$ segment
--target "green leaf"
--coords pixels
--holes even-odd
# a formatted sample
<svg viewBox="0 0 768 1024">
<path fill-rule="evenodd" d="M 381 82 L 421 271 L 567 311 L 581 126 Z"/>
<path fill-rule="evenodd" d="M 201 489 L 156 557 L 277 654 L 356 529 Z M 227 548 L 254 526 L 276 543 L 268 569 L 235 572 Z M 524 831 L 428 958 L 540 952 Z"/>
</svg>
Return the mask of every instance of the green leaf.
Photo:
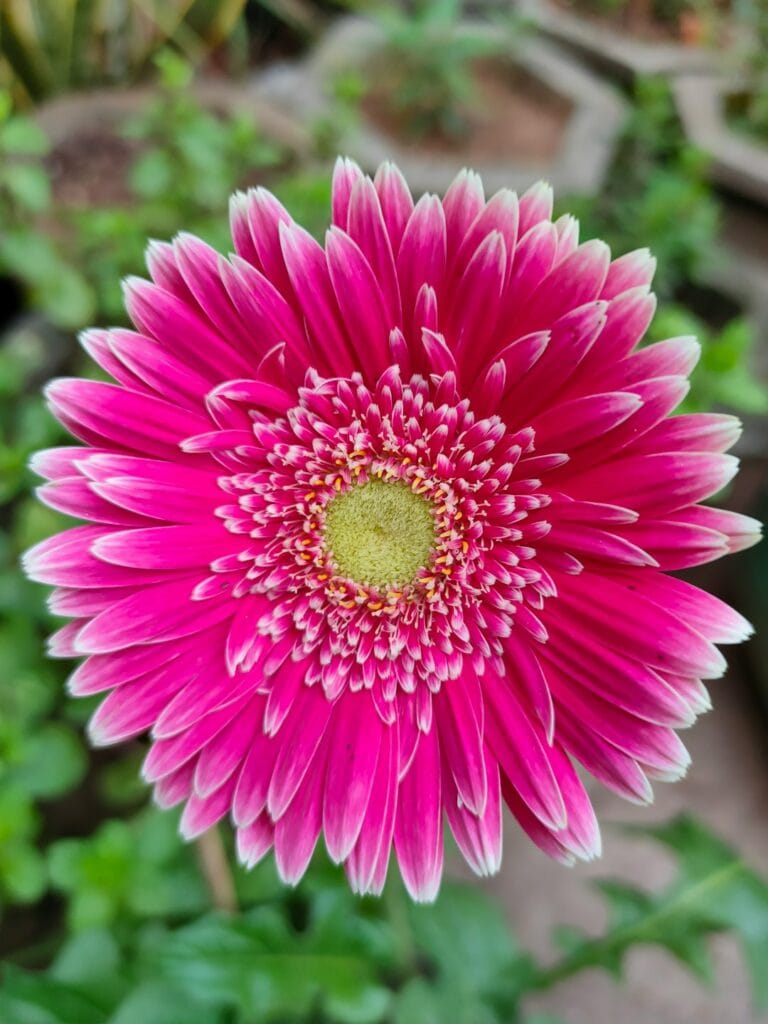
<svg viewBox="0 0 768 1024">
<path fill-rule="evenodd" d="M 705 939 L 712 934 L 730 930 L 738 935 L 744 947 L 751 974 L 756 1005 L 762 1009 L 768 1006 L 768 882 L 760 877 L 728 846 L 692 819 L 682 816 L 663 826 L 631 831 L 652 836 L 673 851 L 677 858 L 678 872 L 676 879 L 661 893 L 648 893 L 622 882 L 600 882 L 599 886 L 609 906 L 610 920 L 607 931 L 596 939 L 570 930 L 567 954 L 551 968 L 543 969 L 530 980 L 530 988 L 546 988 L 589 967 L 601 967 L 618 973 L 628 950 L 639 944 L 659 945 L 668 951 L 705 981 L 712 976 Z"/>
<path fill-rule="evenodd" d="M 0 152 L 16 155 L 39 156 L 45 155 L 48 151 L 49 147 L 48 139 L 40 127 L 30 118 L 18 115 L 0 125 Z"/>
<path fill-rule="evenodd" d="M 13 778 L 29 794 L 39 798 L 51 798 L 67 791 L 76 786 L 83 776 L 86 768 L 86 755 L 81 741 L 72 729 L 62 723 L 50 722 L 43 726 L 28 739 L 24 752 L 24 760 L 14 773 Z"/>
<path fill-rule="evenodd" d="M 49 207 L 51 195 L 49 178 L 43 168 L 29 163 L 7 162 L 5 166 L 0 169 L 0 182 L 8 191 L 13 199 L 24 210 L 30 213 L 41 213 Z"/>
<path fill-rule="evenodd" d="M 170 155 L 159 149 L 152 149 L 141 156 L 134 165 L 130 174 L 130 185 L 137 195 L 144 198 L 157 198 L 163 196 L 171 187 L 174 175 L 174 168 Z"/>
<path fill-rule="evenodd" d="M 28 973 L 6 965 L 3 973 L 0 991 L 0 1019 L 5 1024 L 104 1024 L 104 1006 L 89 993 L 57 981 L 49 975 Z"/>
<path fill-rule="evenodd" d="M 273 909 L 264 907 L 247 913 L 237 918 L 211 915 L 160 939 L 146 953 L 159 977 L 180 988 L 194 998 L 218 1006 L 235 1006 L 248 1017 L 258 1014 L 259 1020 L 270 1021 L 283 1017 L 300 1017 L 316 1005 L 334 1007 L 339 1019 L 352 1024 L 373 1024 L 381 1019 L 387 1001 L 375 979 L 371 964 L 358 948 L 329 949 L 314 939 L 312 932 L 295 933 Z"/>
</svg>

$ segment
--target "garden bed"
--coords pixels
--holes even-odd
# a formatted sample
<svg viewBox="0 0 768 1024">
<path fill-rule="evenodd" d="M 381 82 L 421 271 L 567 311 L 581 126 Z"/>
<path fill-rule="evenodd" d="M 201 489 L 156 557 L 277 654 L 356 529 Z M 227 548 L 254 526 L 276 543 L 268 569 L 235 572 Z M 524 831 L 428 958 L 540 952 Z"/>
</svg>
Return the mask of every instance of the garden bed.
<svg viewBox="0 0 768 1024">
<path fill-rule="evenodd" d="M 529 41 L 519 50 L 505 47 L 491 59 L 474 64 L 476 100 L 469 136 L 454 144 L 444 139 L 427 138 L 415 142 L 390 113 L 384 113 L 386 78 L 362 104 L 361 116 L 340 127 L 339 147 L 370 172 L 385 159 L 398 163 L 414 191 L 444 191 L 461 168 L 469 163 L 480 173 L 489 192 L 502 187 L 524 189 L 536 178 L 546 178 L 560 194 L 592 194 L 600 189 L 626 112 L 620 97 L 561 52 L 539 41 Z M 379 24 L 359 18 L 340 19 L 305 62 L 269 70 L 256 83 L 257 94 L 308 124 L 334 119 L 333 84 L 352 73 L 367 79 L 366 70 L 382 62 L 388 39 Z M 481 24 L 464 23 L 456 30 L 498 45 L 498 31 Z"/>
<path fill-rule="evenodd" d="M 517 0 L 517 10 L 547 37 L 587 58 L 598 67 L 625 81 L 630 81 L 637 76 L 710 70 L 716 61 L 712 46 L 703 45 L 692 20 L 675 24 L 651 19 L 628 19 L 619 12 L 601 15 L 577 9 L 572 4 L 553 0 Z"/>
</svg>

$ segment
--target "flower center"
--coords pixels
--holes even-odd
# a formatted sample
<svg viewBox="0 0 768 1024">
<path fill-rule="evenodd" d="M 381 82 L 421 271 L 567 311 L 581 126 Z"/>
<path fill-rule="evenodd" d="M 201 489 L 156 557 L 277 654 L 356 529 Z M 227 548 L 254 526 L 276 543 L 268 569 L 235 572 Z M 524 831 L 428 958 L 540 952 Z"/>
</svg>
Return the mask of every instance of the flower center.
<svg viewBox="0 0 768 1024">
<path fill-rule="evenodd" d="M 420 569 L 427 566 L 433 550 L 435 539 L 435 525 L 429 502 L 416 494 L 405 484 L 397 482 L 389 483 L 374 480 L 356 486 L 332 499 L 326 508 L 325 541 L 339 572 L 359 583 L 378 587 L 403 586 L 414 581 Z"/>
</svg>

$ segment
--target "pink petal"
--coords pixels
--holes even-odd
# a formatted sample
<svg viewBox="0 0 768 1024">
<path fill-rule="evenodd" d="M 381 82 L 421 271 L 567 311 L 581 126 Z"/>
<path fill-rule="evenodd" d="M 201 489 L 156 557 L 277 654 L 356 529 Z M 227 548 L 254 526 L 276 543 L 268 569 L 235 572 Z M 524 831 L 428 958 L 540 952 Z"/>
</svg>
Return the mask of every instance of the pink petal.
<svg viewBox="0 0 768 1024">
<path fill-rule="evenodd" d="M 431 902 L 436 898 L 441 880 L 443 860 L 442 810 L 440 756 L 437 730 L 433 729 L 428 733 L 421 733 L 412 764 L 399 786 L 394 838 L 395 848 L 402 877 L 409 894 L 417 902 Z"/>
<path fill-rule="evenodd" d="M 499 762 L 502 772 L 534 814 L 549 828 L 562 828 L 565 823 L 565 809 L 559 789 L 543 743 L 513 692 L 507 680 L 497 678 L 492 672 L 486 671 L 481 681 L 486 699 L 486 730 L 489 747 Z"/>
<path fill-rule="evenodd" d="M 356 843 L 362 827 L 376 777 L 376 769 L 384 728 L 368 691 L 364 690 L 356 693 L 347 692 L 337 704 L 328 744 L 328 763 L 323 805 L 323 828 L 329 856 L 336 863 L 345 860 Z"/>
</svg>

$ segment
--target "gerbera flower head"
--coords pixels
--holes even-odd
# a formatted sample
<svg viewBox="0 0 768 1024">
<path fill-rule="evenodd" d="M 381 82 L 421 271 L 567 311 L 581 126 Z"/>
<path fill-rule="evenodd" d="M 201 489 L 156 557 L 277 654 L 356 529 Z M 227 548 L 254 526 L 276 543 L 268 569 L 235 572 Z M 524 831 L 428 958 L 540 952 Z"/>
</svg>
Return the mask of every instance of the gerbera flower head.
<svg viewBox="0 0 768 1024">
<path fill-rule="evenodd" d="M 654 311 L 651 256 L 644 249 L 613 260 L 600 240 L 578 245 L 578 224 L 567 215 L 553 222 L 551 190 L 540 183 L 520 197 L 504 189 L 486 201 L 479 177 L 464 171 L 444 196 L 413 199 L 397 168 L 384 164 L 372 179 L 342 159 L 333 176 L 332 225 L 323 248 L 263 189 L 232 197 L 231 222 L 236 254 L 225 258 L 189 234 L 148 246 L 149 280 L 126 281 L 126 305 L 137 330 L 92 330 L 82 337 L 86 350 L 116 382 L 62 379 L 47 388 L 52 411 L 84 445 L 41 452 L 34 460 L 42 501 L 88 522 L 42 542 L 25 556 L 30 575 L 53 586 L 52 609 L 74 619 L 50 640 L 55 656 L 86 656 L 69 680 L 75 696 L 110 691 L 89 723 L 94 744 L 116 743 L 149 731 L 152 740 L 143 771 L 161 807 L 183 802 L 182 833 L 191 838 L 230 814 L 241 859 L 251 866 L 274 846 L 278 872 L 290 883 L 302 877 L 320 835 L 358 893 L 381 892 L 393 845 L 405 884 L 415 899 L 434 899 L 442 872 L 444 815 L 467 862 L 481 875 L 500 867 L 502 802 L 538 846 L 564 863 L 597 855 L 601 841 L 593 810 L 574 762 L 631 801 L 651 799 L 650 779 L 679 779 L 689 758 L 675 731 L 710 705 L 702 680 L 721 676 L 726 664 L 714 644 L 741 641 L 748 623 L 720 601 L 668 573 L 750 545 L 758 536 L 754 520 L 699 504 L 732 478 L 738 422 L 726 415 L 669 415 L 683 397 L 699 350 L 694 338 L 678 338 L 637 349 Z"/>
</svg>

